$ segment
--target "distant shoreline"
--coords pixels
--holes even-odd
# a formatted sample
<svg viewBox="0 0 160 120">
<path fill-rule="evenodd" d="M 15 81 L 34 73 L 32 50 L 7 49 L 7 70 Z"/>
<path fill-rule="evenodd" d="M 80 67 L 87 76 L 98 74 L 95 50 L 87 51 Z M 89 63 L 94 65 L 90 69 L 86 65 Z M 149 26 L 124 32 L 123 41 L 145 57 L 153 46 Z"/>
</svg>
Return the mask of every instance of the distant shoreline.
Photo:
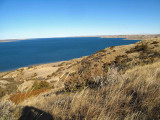
<svg viewBox="0 0 160 120">
<path fill-rule="evenodd" d="M 13 42 L 23 40 L 28 40 L 26 39 L 6 39 L 4 40 L 0 40 L 0 42 Z"/>
<path fill-rule="evenodd" d="M 95 36 L 78 36 L 76 37 L 70 37 L 71 38 L 84 37 L 98 37 L 103 39 L 104 38 L 122 38 L 120 37 L 109 37 Z M 27 39 L 20 39 L 18 40 L 0 40 L 0 43 L 12 42 L 24 40 L 27 40 Z M 133 39 L 125 38 L 122 40 L 143 40 L 141 39 Z M 42 39 L 40 38 L 34 38 L 37 39 Z M 28 40 L 32 40 L 33 39 L 29 39 Z M 68 38 L 68 37 L 64 37 L 67 38 Z M 53 37 L 53 39 L 54 39 L 54 38 Z"/>
<path fill-rule="evenodd" d="M 0 40 L 0 42 L 11 42 L 13 41 L 4 40 Z"/>
<path fill-rule="evenodd" d="M 138 34 L 136 35 L 94 35 L 82 36 L 78 36 L 64 37 L 52 37 L 55 38 L 73 38 L 76 37 L 74 38 L 81 37 L 92 37 L 107 38 L 124 38 L 124 40 L 141 40 L 155 38 L 160 38 L 160 34 Z M 26 40 L 37 39 L 44 39 L 42 38 L 28 38 L 24 39 L 4 39 L 0 40 L 0 42 L 10 42 L 22 40 Z M 52 38 L 51 36 L 50 38 Z"/>
</svg>

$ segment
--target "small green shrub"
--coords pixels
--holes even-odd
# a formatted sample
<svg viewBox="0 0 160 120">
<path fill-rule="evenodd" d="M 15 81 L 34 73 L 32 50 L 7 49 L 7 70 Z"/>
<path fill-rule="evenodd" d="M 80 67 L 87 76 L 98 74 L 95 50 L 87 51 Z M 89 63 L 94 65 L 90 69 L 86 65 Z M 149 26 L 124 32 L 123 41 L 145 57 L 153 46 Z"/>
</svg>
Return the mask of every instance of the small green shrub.
<svg viewBox="0 0 160 120">
<path fill-rule="evenodd" d="M 28 91 L 33 90 L 35 90 L 47 88 L 47 89 L 51 88 L 55 88 L 52 86 L 50 86 L 48 82 L 44 81 L 37 82 L 39 81 L 37 79 L 33 84 L 30 90 Z"/>
<path fill-rule="evenodd" d="M 115 46 L 111 46 L 110 49 L 116 48 L 115 47 Z"/>
<path fill-rule="evenodd" d="M 136 49 L 132 48 L 129 50 L 125 52 L 128 53 L 134 53 L 136 51 L 134 50 Z"/>
<path fill-rule="evenodd" d="M 158 44 L 160 42 L 154 41 L 150 44 Z"/>
<path fill-rule="evenodd" d="M 147 45 L 142 43 L 141 45 L 136 45 L 134 49 L 135 49 L 135 51 L 139 52 L 140 51 L 144 51 L 142 52 L 147 51 L 148 46 Z"/>
<path fill-rule="evenodd" d="M 73 74 L 69 77 L 72 77 L 70 79 L 66 80 L 64 84 L 65 86 L 65 88 L 64 88 L 66 92 L 75 92 L 84 88 L 85 87 L 86 81 L 82 79 L 80 80 L 79 81 L 76 77 L 75 78 L 76 74 Z"/>
<path fill-rule="evenodd" d="M 141 52 L 140 51 L 146 52 L 148 48 L 148 46 L 147 45 L 142 43 L 143 44 L 137 45 L 133 48 L 132 48 L 129 50 L 125 52 L 127 53 Z"/>
<path fill-rule="evenodd" d="M 101 50 L 97 52 L 106 52 L 106 50 L 104 49 Z"/>
<path fill-rule="evenodd" d="M 4 94 L 4 92 L 2 88 L 0 86 L 0 99 Z"/>
</svg>

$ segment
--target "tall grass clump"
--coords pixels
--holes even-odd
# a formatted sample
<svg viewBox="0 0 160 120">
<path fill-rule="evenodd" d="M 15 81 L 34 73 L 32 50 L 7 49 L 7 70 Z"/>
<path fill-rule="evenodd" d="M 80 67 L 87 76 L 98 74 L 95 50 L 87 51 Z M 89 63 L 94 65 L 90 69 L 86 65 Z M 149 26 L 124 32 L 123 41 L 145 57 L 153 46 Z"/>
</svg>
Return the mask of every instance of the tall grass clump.
<svg viewBox="0 0 160 120">
<path fill-rule="evenodd" d="M 0 120 L 16 120 L 16 119 L 13 113 L 14 109 L 14 103 L 10 102 L 12 101 L 4 100 L 6 101 L 0 101 Z"/>
<path fill-rule="evenodd" d="M 86 120 L 94 119 L 101 120 L 105 119 L 110 120 L 117 120 L 115 119 L 122 120 L 159 120 L 160 118 L 160 71 L 157 66 L 160 66 L 160 63 L 156 63 L 154 64 L 148 65 L 141 67 L 137 67 L 131 70 L 126 71 L 126 72 L 123 76 L 117 72 L 117 68 L 112 68 L 108 70 L 107 76 L 108 76 L 100 86 L 95 88 L 89 87 L 89 86 L 80 91 L 68 93 L 64 93 L 50 97 L 45 99 L 48 99 L 40 103 L 36 103 L 34 106 L 42 110 L 47 111 L 53 115 L 55 119 L 70 120 L 79 120 L 88 119 Z M 42 104 L 42 106 L 39 105 Z"/>
</svg>

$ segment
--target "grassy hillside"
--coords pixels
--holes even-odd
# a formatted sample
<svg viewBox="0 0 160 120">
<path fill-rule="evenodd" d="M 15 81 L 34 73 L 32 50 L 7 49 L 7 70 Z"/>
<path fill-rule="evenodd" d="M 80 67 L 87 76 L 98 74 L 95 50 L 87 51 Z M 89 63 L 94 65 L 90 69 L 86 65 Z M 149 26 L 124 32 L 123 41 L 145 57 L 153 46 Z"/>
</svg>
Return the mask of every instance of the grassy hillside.
<svg viewBox="0 0 160 120">
<path fill-rule="evenodd" d="M 65 86 L 67 91 L 73 91 L 82 87 L 82 88 L 89 85 L 95 84 L 95 80 L 96 82 L 98 78 L 105 79 L 106 79 L 109 68 L 114 66 L 115 67 L 117 68 L 119 73 L 123 74 L 129 69 L 131 69 L 136 66 L 141 66 L 157 62 L 160 58 L 160 43 L 159 39 L 153 39 L 151 40 L 144 40 L 139 42 L 135 44 L 124 46 L 110 47 L 99 51 L 94 54 L 83 59 L 76 65 L 74 69 L 75 72 L 70 73 L 66 80 L 65 81 Z"/>
<path fill-rule="evenodd" d="M 131 70 L 128 70 L 123 76 L 118 73 L 116 68 L 111 68 L 108 72 L 108 77 L 103 80 L 107 83 L 105 85 L 101 85 L 97 87 L 87 87 L 83 90 L 72 93 L 67 93 L 55 94 L 49 97 L 45 97 L 44 100 L 40 97 L 36 99 L 31 103 L 29 105 L 45 111 L 50 113 L 55 119 L 78 119 L 76 120 L 85 119 L 112 119 L 110 120 L 117 119 L 123 119 L 130 120 L 135 119 L 135 120 L 139 119 L 150 120 L 156 119 L 160 119 L 160 83 L 159 79 L 160 73 L 159 65 L 160 67 L 160 62 L 142 67 L 137 67 Z"/>
<path fill-rule="evenodd" d="M 143 120 L 156 120 L 160 119 L 160 47 L 160 38 L 152 38 L 154 39 L 144 40 L 134 44 L 107 48 L 99 51 L 90 56 L 63 62 L 22 68 L 15 71 L 6 72 L 0 74 L 2 96 L 0 104 L 0 119 L 16 119 L 25 120 L 32 119 L 43 120 L 47 119 L 50 120 L 54 119 L 61 120 L 69 120 L 96 119 L 100 120 L 107 119 L 111 120 L 115 119 L 136 120 L 138 119 Z M 6 92 L 8 86 L 14 83 L 15 87 L 8 92 Z"/>
</svg>

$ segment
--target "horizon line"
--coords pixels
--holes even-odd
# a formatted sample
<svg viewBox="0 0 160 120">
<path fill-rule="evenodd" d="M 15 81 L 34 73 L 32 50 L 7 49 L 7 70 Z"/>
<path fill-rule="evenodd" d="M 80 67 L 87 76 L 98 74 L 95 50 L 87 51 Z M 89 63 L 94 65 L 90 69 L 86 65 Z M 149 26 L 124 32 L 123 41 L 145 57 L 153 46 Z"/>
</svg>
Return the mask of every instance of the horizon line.
<svg viewBox="0 0 160 120">
<path fill-rule="evenodd" d="M 19 38 L 15 39 L 17 38 L 13 39 L 12 38 L 10 39 L 0 39 L 0 40 L 4 41 L 13 40 L 22 40 L 35 39 L 48 38 L 63 38 L 76 37 L 97 37 L 110 36 L 121 36 L 134 35 L 160 35 L 160 33 L 156 34 L 117 34 L 103 35 L 88 35 L 74 36 L 63 36 L 49 37 L 42 37 L 38 38 L 40 37 L 26 38 Z"/>
</svg>

